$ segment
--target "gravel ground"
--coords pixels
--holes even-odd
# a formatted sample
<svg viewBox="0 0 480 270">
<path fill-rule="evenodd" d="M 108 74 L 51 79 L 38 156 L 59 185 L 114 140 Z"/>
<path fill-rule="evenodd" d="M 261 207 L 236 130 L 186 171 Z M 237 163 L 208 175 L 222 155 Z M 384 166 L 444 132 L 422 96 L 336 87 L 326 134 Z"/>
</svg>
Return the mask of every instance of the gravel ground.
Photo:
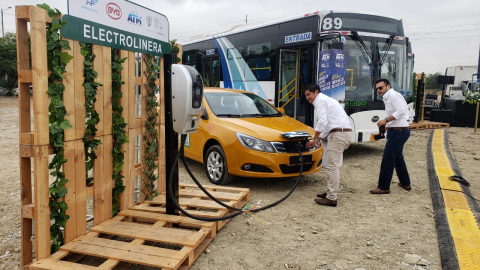
<svg viewBox="0 0 480 270">
<path fill-rule="evenodd" d="M 316 174 L 302 177 L 297 189 L 288 200 L 269 210 L 255 214 L 258 218 L 269 222 L 264 223 L 256 219 L 242 215 L 231 220 L 218 234 L 211 244 L 190 269 L 194 270 L 235 269 L 441 269 L 438 244 L 427 174 L 426 149 L 430 130 L 413 131 L 406 145 L 404 154 L 412 181 L 412 191 L 408 192 L 396 186 L 396 176 L 389 195 L 370 195 L 368 191 L 376 186 L 381 158 L 385 141 L 353 144 L 345 153 L 344 164 L 341 170 L 341 192 L 336 208 L 319 206 L 313 200 L 317 193 L 322 193 L 326 182 L 326 171 L 322 170 Z M 18 98 L 0 98 L 0 159 L 0 269 L 20 269 L 20 194 L 18 140 Z M 450 146 L 465 178 L 471 182 L 471 189 L 474 196 L 480 199 L 480 135 L 473 135 L 473 128 L 449 128 Z M 251 202 L 266 205 L 284 196 L 294 183 L 295 178 L 277 179 L 253 179 L 239 178 L 231 186 L 251 189 Z M 202 183 L 208 184 L 202 165 L 190 160 L 189 165 Z M 182 165 L 180 166 L 180 182 L 192 183 Z M 417 265 L 410 264 L 408 254 L 417 255 L 423 260 Z M 140 267 L 131 267 L 135 269 L 148 269 Z"/>
</svg>

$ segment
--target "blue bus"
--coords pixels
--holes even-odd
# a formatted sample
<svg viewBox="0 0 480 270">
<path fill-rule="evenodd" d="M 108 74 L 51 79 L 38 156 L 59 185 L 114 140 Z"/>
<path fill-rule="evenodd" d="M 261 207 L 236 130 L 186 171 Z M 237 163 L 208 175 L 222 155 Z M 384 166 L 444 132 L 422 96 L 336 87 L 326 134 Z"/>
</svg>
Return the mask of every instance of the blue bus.
<svg viewBox="0 0 480 270">
<path fill-rule="evenodd" d="M 410 102 L 409 109 L 413 115 L 412 91 L 410 85 L 413 68 L 413 54 L 408 58 L 407 49 L 412 47 L 405 35 L 402 20 L 384 16 L 364 13 L 328 10 L 324 10 L 240 29 L 183 43 L 183 64 L 192 66 L 201 73 L 206 87 L 218 87 L 250 91 L 260 96 L 278 108 L 282 108 L 287 115 L 310 126 L 314 126 L 315 118 L 312 106 L 306 101 L 303 91 L 304 86 L 314 82 L 319 83 L 321 69 L 320 56 L 330 51 L 340 50 L 344 56 L 342 98 L 338 100 L 343 104 L 354 129 L 352 142 L 370 141 L 371 135 L 379 132 L 375 122 L 386 117 L 384 110 L 384 103 L 374 90 L 374 82 L 381 77 L 389 79 L 394 90 L 398 91 Z"/>
</svg>

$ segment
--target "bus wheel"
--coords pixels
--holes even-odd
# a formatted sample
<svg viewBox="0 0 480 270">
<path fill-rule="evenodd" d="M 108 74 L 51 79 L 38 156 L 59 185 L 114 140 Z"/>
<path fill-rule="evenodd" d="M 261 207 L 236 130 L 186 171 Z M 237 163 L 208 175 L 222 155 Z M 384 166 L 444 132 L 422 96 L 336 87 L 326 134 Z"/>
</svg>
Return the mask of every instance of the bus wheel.
<svg viewBox="0 0 480 270">
<path fill-rule="evenodd" d="M 225 185 L 230 183 L 234 180 L 234 176 L 230 175 L 228 172 L 228 168 L 227 163 L 223 149 L 218 145 L 212 145 L 207 151 L 205 157 L 205 161 L 204 163 L 207 176 L 211 183 L 218 185 Z"/>
</svg>

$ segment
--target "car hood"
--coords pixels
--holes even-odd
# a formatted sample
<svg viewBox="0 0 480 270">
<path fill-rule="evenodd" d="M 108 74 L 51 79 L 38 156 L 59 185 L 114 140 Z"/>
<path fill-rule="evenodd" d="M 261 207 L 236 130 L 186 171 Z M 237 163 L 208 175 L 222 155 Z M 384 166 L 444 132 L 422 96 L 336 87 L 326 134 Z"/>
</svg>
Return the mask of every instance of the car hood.
<svg viewBox="0 0 480 270">
<path fill-rule="evenodd" d="M 280 134 L 285 132 L 298 131 L 308 132 L 313 136 L 315 131 L 310 127 L 292 118 L 285 116 L 281 117 L 250 118 L 218 118 L 218 122 L 234 131 L 235 131 L 267 141 L 273 141 L 286 140 Z"/>
</svg>

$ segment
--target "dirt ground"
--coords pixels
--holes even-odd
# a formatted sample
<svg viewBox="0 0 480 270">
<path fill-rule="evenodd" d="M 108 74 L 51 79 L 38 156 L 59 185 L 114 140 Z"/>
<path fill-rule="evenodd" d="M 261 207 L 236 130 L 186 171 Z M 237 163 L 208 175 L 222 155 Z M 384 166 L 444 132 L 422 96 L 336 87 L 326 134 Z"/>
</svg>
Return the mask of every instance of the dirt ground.
<svg viewBox="0 0 480 270">
<path fill-rule="evenodd" d="M 381 158 L 385 141 L 353 144 L 345 153 L 344 164 L 341 170 L 341 192 L 336 208 L 319 206 L 313 200 L 317 193 L 322 193 L 326 182 L 326 173 L 323 169 L 316 174 L 303 177 L 297 189 L 288 200 L 269 210 L 255 215 L 269 224 L 241 214 L 228 223 L 190 269 L 194 270 L 235 269 L 441 269 L 438 244 L 427 174 L 426 149 L 430 130 L 413 131 L 406 145 L 404 154 L 412 181 L 412 191 L 408 192 L 398 187 L 395 175 L 390 195 L 370 195 L 368 191 L 376 186 Z M 0 269 L 20 269 L 20 196 L 18 138 L 18 117 L 17 98 L 0 98 Z M 471 189 L 474 196 L 480 199 L 480 135 L 473 135 L 473 128 L 449 128 L 450 145 L 465 178 L 471 182 Z M 251 189 L 251 203 L 269 204 L 284 196 L 294 183 L 295 178 L 279 179 L 241 179 L 236 180 L 231 186 Z M 202 165 L 194 162 L 188 164 L 204 185 L 208 183 Z M 423 260 L 417 265 L 407 264 L 406 254 L 416 254 Z M 180 182 L 193 183 L 181 165 Z M 147 268 L 133 267 L 138 270 Z"/>
</svg>

